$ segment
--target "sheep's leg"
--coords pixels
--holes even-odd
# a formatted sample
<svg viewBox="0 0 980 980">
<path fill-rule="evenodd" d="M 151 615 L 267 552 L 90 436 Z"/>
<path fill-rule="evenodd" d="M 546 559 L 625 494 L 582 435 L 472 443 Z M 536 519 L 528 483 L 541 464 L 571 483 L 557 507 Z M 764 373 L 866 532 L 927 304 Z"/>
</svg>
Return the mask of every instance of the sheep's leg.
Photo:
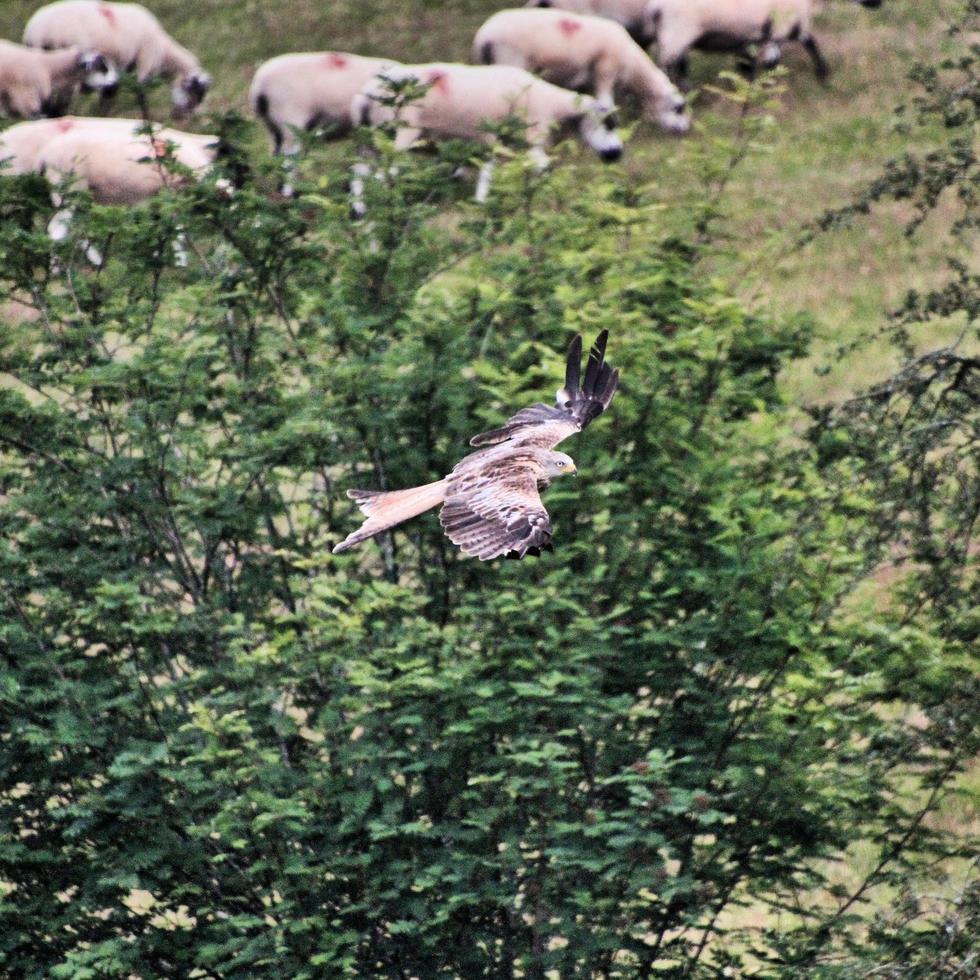
<svg viewBox="0 0 980 980">
<path fill-rule="evenodd" d="M 419 128 L 409 125 L 403 125 L 398 128 L 395 139 L 394 144 L 395 149 L 402 152 L 410 150 L 421 137 L 422 133 Z"/>
<path fill-rule="evenodd" d="M 64 241 L 68 236 L 72 218 L 72 210 L 69 208 L 61 208 L 53 216 L 48 225 L 48 234 L 52 241 L 59 242 Z"/>
<path fill-rule="evenodd" d="M 753 53 L 748 47 L 744 47 L 738 53 L 736 64 L 738 72 L 744 77 L 752 82 L 756 77 L 758 66 L 757 60 Z"/>
<path fill-rule="evenodd" d="M 69 236 L 73 215 L 72 208 L 65 207 L 58 210 L 52 218 L 48 226 L 48 234 L 53 242 L 62 242 Z M 88 241 L 82 242 L 86 257 L 93 266 L 101 266 L 104 260 L 100 251 Z M 61 203 L 55 199 L 56 204 Z"/>
<path fill-rule="evenodd" d="M 40 103 L 36 112 L 31 115 L 55 118 L 65 115 L 68 110 L 70 103 L 70 94 L 67 98 L 65 95 L 54 96 L 49 94 Z"/>
<path fill-rule="evenodd" d="M 68 235 L 72 216 L 70 208 L 62 208 L 54 214 L 47 227 L 48 237 L 55 243 L 63 241 Z M 50 270 L 52 275 L 57 275 L 62 272 L 63 266 L 58 256 L 52 255 L 50 262 Z M 56 206 L 60 204 L 61 200 L 59 195 L 52 195 L 53 202 Z"/>
<path fill-rule="evenodd" d="M 367 211 L 364 199 L 365 178 L 369 177 L 372 172 L 371 165 L 365 161 L 361 161 L 352 165 L 351 170 L 352 175 L 349 184 L 349 190 L 351 198 L 350 214 L 352 218 L 359 219 L 364 217 Z"/>
<path fill-rule="evenodd" d="M 686 91 L 690 88 L 689 79 L 689 62 L 687 54 L 685 53 L 669 61 L 663 62 L 663 69 L 670 80 L 676 84 L 681 91 Z"/>
<path fill-rule="evenodd" d="M 532 145 L 528 151 L 528 155 L 537 170 L 541 172 L 549 168 L 550 163 L 550 159 L 542 146 L 538 145 Z"/>
<path fill-rule="evenodd" d="M 801 40 L 802 45 L 809 55 L 813 62 L 816 76 L 820 82 L 825 83 L 828 81 L 830 74 L 830 68 L 824 57 L 816 40 L 812 35 L 808 35 Z"/>
<path fill-rule="evenodd" d="M 298 146 L 285 151 L 282 155 L 283 161 L 284 180 L 280 188 L 280 193 L 285 197 L 293 197 L 295 194 L 295 189 L 292 183 L 296 176 L 297 172 L 297 159 L 299 152 Z"/>
<path fill-rule="evenodd" d="M 482 64 L 491 65 L 505 65 L 520 68 L 531 69 L 523 52 L 509 44 L 496 42 L 485 44 L 479 53 Z"/>
<path fill-rule="evenodd" d="M 97 106 L 98 113 L 102 116 L 107 116 L 115 101 L 115 93 L 108 94 L 103 90 L 99 95 Z"/>
<path fill-rule="evenodd" d="M 615 106 L 615 95 L 616 73 L 614 66 L 599 62 L 595 67 L 594 82 L 594 95 L 597 101 L 610 110 Z"/>
<path fill-rule="evenodd" d="M 489 159 L 481 166 L 478 179 L 474 198 L 477 203 L 483 204 L 487 201 L 492 180 L 495 168 L 495 160 Z"/>
<path fill-rule="evenodd" d="M 186 268 L 189 264 L 189 260 L 190 254 L 188 248 L 188 242 L 186 233 L 182 228 L 178 230 L 173 243 L 174 264 L 179 268 Z"/>
</svg>

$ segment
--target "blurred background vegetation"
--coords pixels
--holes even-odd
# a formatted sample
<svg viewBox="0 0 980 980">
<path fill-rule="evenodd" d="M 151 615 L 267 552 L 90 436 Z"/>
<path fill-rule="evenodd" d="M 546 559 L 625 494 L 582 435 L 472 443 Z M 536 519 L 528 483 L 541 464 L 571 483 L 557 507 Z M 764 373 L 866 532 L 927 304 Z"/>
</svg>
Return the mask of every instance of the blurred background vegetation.
<svg viewBox="0 0 980 980">
<path fill-rule="evenodd" d="M 773 82 L 717 78 L 723 59 L 697 58 L 696 134 L 670 141 L 638 125 L 621 166 L 603 167 L 567 146 L 552 173 L 536 176 L 505 150 L 489 207 L 477 208 L 453 172 L 475 152 L 463 143 L 398 160 L 397 179 L 368 181 L 369 222 L 348 220 L 349 142 L 312 150 L 296 201 L 281 200 L 263 131 L 237 119 L 254 66 L 282 50 L 340 48 L 416 60 L 462 58 L 491 3 L 292 3 L 277 5 L 167 2 L 152 8 L 217 78 L 198 129 L 222 132 L 234 149 L 227 172 L 133 210 L 97 207 L 78 194 L 73 240 L 52 244 L 45 231 L 54 206 L 35 177 L 0 184 L 0 293 L 6 302 L 0 410 L 0 578 L 3 582 L 0 769 L 0 964 L 9 976 L 572 977 L 967 977 L 977 971 L 977 584 L 972 530 L 980 508 L 975 256 L 976 4 L 886 2 L 878 12 L 830 2 L 817 25 L 836 74 L 825 90 L 796 56 Z M 611 412 L 570 448 L 587 480 L 548 493 L 558 548 L 543 560 L 482 566 L 458 556 L 430 517 L 340 560 L 328 550 L 355 522 L 344 488 L 422 484 L 449 470 L 472 434 L 557 388 L 568 337 L 606 329 L 624 383 Z M 33 5 L 14 0 L 0 9 L 0 34 L 16 38 Z M 395 162 L 387 136 L 368 139 L 384 165 Z M 191 264 L 174 262 L 176 234 L 186 235 Z M 106 257 L 96 269 L 83 256 L 89 241 Z"/>
</svg>

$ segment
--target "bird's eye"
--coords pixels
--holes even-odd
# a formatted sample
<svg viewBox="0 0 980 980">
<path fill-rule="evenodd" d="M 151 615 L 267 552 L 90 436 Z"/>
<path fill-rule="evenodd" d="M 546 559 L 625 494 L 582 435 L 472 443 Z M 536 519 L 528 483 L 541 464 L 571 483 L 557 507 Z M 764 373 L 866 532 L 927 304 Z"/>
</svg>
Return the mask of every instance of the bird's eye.
<svg viewBox="0 0 980 980">
<path fill-rule="evenodd" d="M 565 465 L 563 461 L 558 461 L 557 464 L 558 467 L 564 467 L 564 464 Z"/>
</svg>

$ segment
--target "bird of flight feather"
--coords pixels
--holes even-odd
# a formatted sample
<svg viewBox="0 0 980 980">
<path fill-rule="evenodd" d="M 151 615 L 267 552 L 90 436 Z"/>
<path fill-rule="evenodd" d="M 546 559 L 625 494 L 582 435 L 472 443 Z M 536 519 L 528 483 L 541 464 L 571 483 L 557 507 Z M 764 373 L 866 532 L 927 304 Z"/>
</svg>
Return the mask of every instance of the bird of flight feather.
<svg viewBox="0 0 980 980">
<path fill-rule="evenodd" d="M 440 520 L 447 537 L 465 553 L 484 561 L 499 557 L 518 558 L 552 549 L 550 519 L 538 493 L 558 476 L 576 472 L 572 458 L 553 448 L 571 435 L 584 429 L 609 406 L 617 389 L 619 374 L 604 361 L 608 331 L 602 331 L 591 348 L 583 377 L 581 373 L 582 336 L 576 335 L 569 348 L 564 386 L 557 392 L 556 407 L 539 403 L 518 411 L 502 427 L 474 436 L 469 443 L 479 449 L 463 458 L 444 479 L 426 485 L 392 492 L 347 490 L 367 517 L 361 527 L 332 549 L 336 554 L 441 504 Z"/>
</svg>

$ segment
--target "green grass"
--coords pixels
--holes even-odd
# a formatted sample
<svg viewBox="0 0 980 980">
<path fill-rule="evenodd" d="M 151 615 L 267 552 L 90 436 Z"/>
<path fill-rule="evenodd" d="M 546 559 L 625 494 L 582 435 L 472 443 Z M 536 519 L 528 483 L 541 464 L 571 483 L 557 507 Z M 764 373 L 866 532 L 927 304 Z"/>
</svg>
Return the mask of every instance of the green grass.
<svg viewBox="0 0 980 980">
<path fill-rule="evenodd" d="M 944 25 L 957 6 L 955 0 L 886 3 L 875 12 L 835 0 L 818 17 L 817 32 L 835 73 L 828 87 L 818 84 L 802 51 L 788 49 L 786 87 L 769 147 L 742 167 L 730 186 L 731 230 L 736 235 L 732 259 L 718 266 L 742 297 L 780 312 L 808 311 L 817 323 L 820 338 L 810 361 L 797 366 L 786 378 L 788 392 L 803 402 L 841 395 L 880 377 L 890 364 L 884 353 L 837 361 L 836 346 L 876 327 L 907 289 L 935 282 L 942 269 L 942 249 L 905 240 L 898 212 L 886 209 L 848 230 L 825 235 L 803 249 L 796 246 L 799 228 L 827 208 L 841 205 L 881 169 L 883 161 L 905 150 L 908 140 L 893 127 L 894 107 L 907 97 L 907 69 L 918 57 L 934 58 L 944 45 Z M 170 31 L 197 53 L 216 79 L 207 109 L 244 108 L 251 72 L 267 57 L 290 50 L 345 49 L 415 61 L 468 59 L 471 36 L 485 17 L 504 3 L 475 0 L 448 3 L 396 0 L 375 4 L 342 0 L 328 4 L 289 0 L 275 4 L 218 0 L 161 0 L 150 5 Z M 623 164 L 639 183 L 657 179 L 664 201 L 682 200 L 699 191 L 692 170 L 698 140 L 726 128 L 725 108 L 705 95 L 693 106 L 698 129 L 686 140 L 664 139 L 650 125 L 640 125 Z M 29 14 L 38 4 L 32 0 L 8 0 L 0 6 L 0 36 L 18 38 Z M 709 83 L 718 69 L 730 65 L 730 58 L 695 56 L 695 82 Z M 582 152 L 575 165 L 588 169 L 598 165 Z M 830 374 L 816 374 L 812 367 L 831 362 Z M 159 92 L 154 103 L 163 113 L 167 94 Z M 938 334 L 922 338 L 925 345 L 945 338 Z M 192 126 L 207 128 L 206 112 Z M 256 146 L 260 151 L 266 141 L 257 131 Z M 94 99 L 80 107 L 94 112 Z"/>
<path fill-rule="evenodd" d="M 894 127 L 894 108 L 908 97 L 907 71 L 916 59 L 937 57 L 945 46 L 944 25 L 957 6 L 954 0 L 892 0 L 875 12 L 837 1 L 829 4 L 817 21 L 817 33 L 835 73 L 828 88 L 816 82 L 807 60 L 795 50 L 786 57 L 786 86 L 768 147 L 748 160 L 729 185 L 731 252 L 715 268 L 742 298 L 783 315 L 807 311 L 817 324 L 818 340 L 809 359 L 796 365 L 783 380 L 789 396 L 800 403 L 840 396 L 882 377 L 893 364 L 884 348 L 874 346 L 853 357 L 836 358 L 837 347 L 875 329 L 908 289 L 925 287 L 939 279 L 945 264 L 941 237 L 929 235 L 930 225 L 912 242 L 903 235 L 903 210 L 885 207 L 848 229 L 825 234 L 803 247 L 797 245 L 801 227 L 827 209 L 842 205 L 880 171 L 885 160 L 915 146 Z M 197 53 L 216 81 L 206 108 L 246 110 L 245 97 L 252 72 L 262 60 L 284 51 L 334 48 L 412 60 L 467 60 L 472 34 L 487 15 L 505 4 L 475 0 L 444 4 L 397 0 L 374 4 L 344 0 L 328 3 L 299 0 L 269 3 L 216 0 L 163 0 L 149 4 L 173 34 Z M 730 128 L 733 116 L 723 103 L 704 95 L 693 105 L 697 128 L 687 140 L 665 139 L 648 125 L 639 125 L 622 165 L 638 185 L 655 181 L 664 202 L 685 201 L 700 192 L 695 172 L 698 141 Z M 5 0 L 0 6 L 0 37 L 18 39 L 36 0 Z M 950 802 L 940 818 L 975 829 L 978 810 L 961 798 Z M 694 81 L 704 85 L 729 60 L 697 56 Z M 929 347 L 945 340 L 949 331 L 930 325 L 920 344 Z M 857 855 L 842 875 L 856 879 L 873 855 Z M 960 784 L 976 798 L 980 768 L 973 767 Z M 585 153 L 570 154 L 586 174 L 598 165 Z M 256 130 L 256 152 L 265 152 L 265 136 Z M 153 103 L 163 111 L 167 93 L 159 92 Z M 207 129 L 206 112 L 190 128 Z M 133 108 L 120 104 L 115 111 L 127 115 Z M 94 99 L 79 107 L 94 112 Z M 829 364 L 828 373 L 813 370 Z"/>
</svg>

